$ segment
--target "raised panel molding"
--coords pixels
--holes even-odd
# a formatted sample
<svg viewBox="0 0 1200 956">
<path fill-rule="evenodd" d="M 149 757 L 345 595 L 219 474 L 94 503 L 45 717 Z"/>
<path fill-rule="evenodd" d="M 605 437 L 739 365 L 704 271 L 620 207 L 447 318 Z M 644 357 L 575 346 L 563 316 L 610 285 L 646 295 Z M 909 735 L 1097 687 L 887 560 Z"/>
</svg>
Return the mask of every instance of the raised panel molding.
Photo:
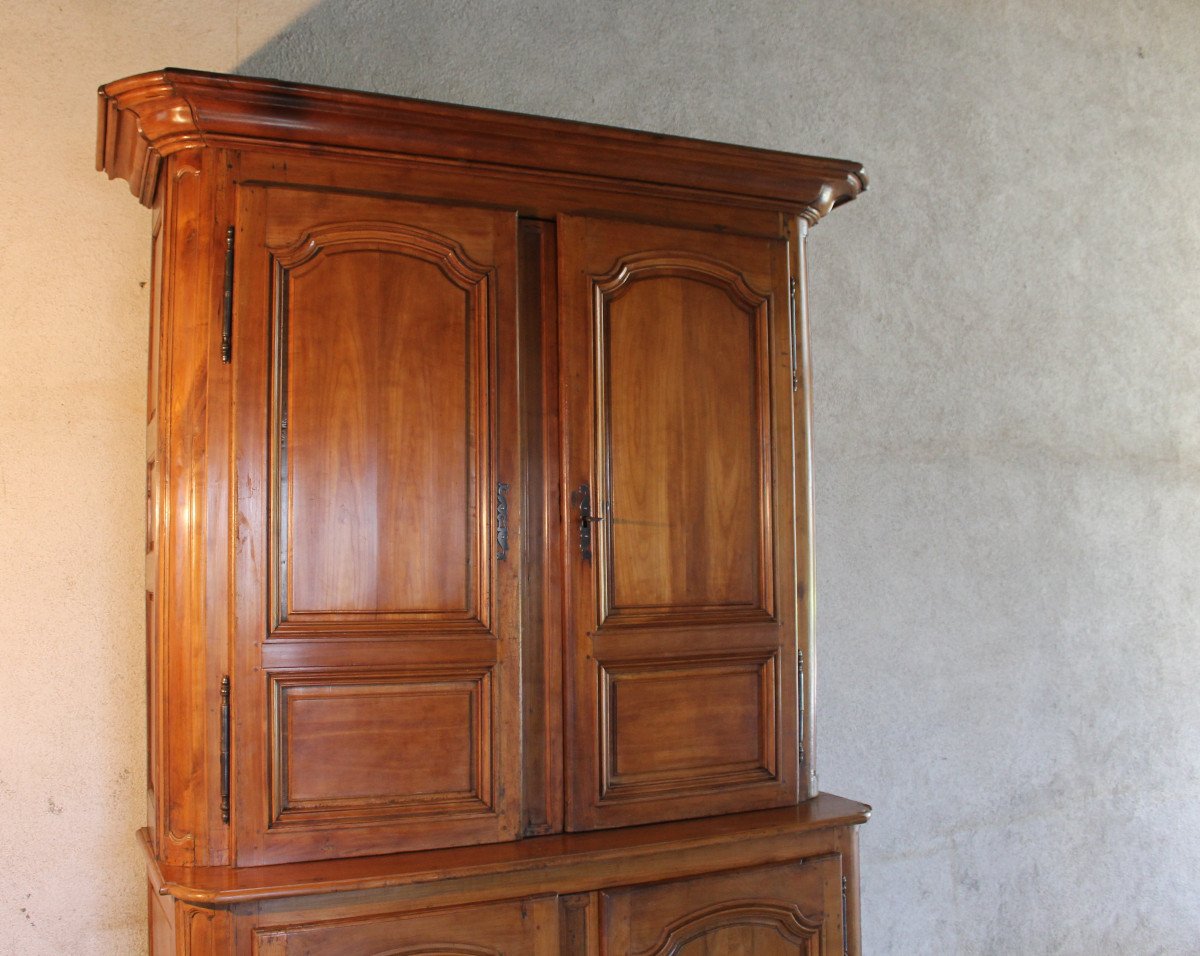
<svg viewBox="0 0 1200 956">
<path fill-rule="evenodd" d="M 800 956 L 816 956 L 821 924 L 809 918 L 794 904 L 783 901 L 750 899 L 724 902 L 690 913 L 664 929 L 661 938 L 648 948 L 639 951 L 633 956 L 677 956 L 687 944 L 719 931 L 743 926 L 762 927 L 772 930 L 787 943 L 795 944 Z"/>
<path fill-rule="evenodd" d="M 663 662 L 659 660 L 599 663 L 600 804 L 694 794 L 771 781 L 777 778 L 778 748 L 776 705 L 778 668 L 776 652 L 753 651 L 742 654 L 731 653 L 708 659 Z"/>
<path fill-rule="evenodd" d="M 605 508 L 607 521 L 597 529 L 597 551 L 599 563 L 598 622 L 606 628 L 686 625 L 690 624 L 772 622 L 775 617 L 774 596 L 772 479 L 771 448 L 769 332 L 771 295 L 753 288 L 740 272 L 720 260 L 691 252 L 654 251 L 623 256 L 606 275 L 592 277 L 592 305 L 597 366 L 595 380 L 597 458 L 602 484 L 597 506 Z M 743 371 L 753 394 L 735 397 L 747 399 L 749 415 L 745 425 L 746 453 L 754 457 L 750 493 L 753 499 L 739 529 L 721 528 L 726 533 L 737 529 L 754 555 L 756 566 L 749 569 L 721 562 L 729 541 L 708 541 L 688 551 L 691 558 L 706 554 L 723 575 L 748 574 L 755 579 L 743 595 L 712 595 L 665 602 L 623 598 L 619 583 L 621 554 L 617 528 L 620 524 L 627 540 L 636 526 L 662 525 L 666 530 L 682 528 L 689 516 L 681 512 L 701 506 L 701 501 L 674 501 L 682 492 L 663 492 L 672 501 L 667 510 L 681 513 L 656 516 L 657 522 L 615 511 L 612 504 L 621 490 L 615 487 L 614 400 L 621 400 L 623 390 L 612 383 L 613 365 L 612 342 L 613 308 L 639 284 L 666 279 L 697 282 L 721 292 L 745 319 L 749 342 L 744 356 L 750 366 Z M 683 554 L 663 554 L 662 573 L 686 559 Z M 710 566 L 705 573 L 709 587 L 732 587 L 729 581 L 716 581 L 717 572 Z M 708 500 L 709 512 L 729 507 L 729 502 Z M 702 381 L 694 391 L 702 404 L 709 390 Z M 674 432 L 700 443 L 702 437 L 677 427 Z M 668 479 L 679 486 L 685 483 L 688 475 L 681 474 Z M 728 369 L 729 354 L 718 357 Z M 722 402 L 731 402 L 735 395 L 721 395 Z M 637 348 L 633 354 L 646 355 L 649 351 Z M 723 489 L 713 484 L 718 500 Z M 716 530 L 702 522 L 705 531 Z"/>
<path fill-rule="evenodd" d="M 273 284 L 273 367 L 270 408 L 272 479 L 270 589 L 272 613 L 272 636 L 368 637 L 372 634 L 393 637 L 408 632 L 447 627 L 488 632 L 491 624 L 490 577 L 492 557 L 485 530 L 478 526 L 488 511 L 490 474 L 487 435 L 490 416 L 490 334 L 494 270 L 475 262 L 455 240 L 412 226 L 390 222 L 357 221 L 332 223 L 311 229 L 289 247 L 271 249 Z M 470 459 L 464 508 L 433 508 L 443 521 L 456 520 L 458 514 L 476 515 L 476 526 L 466 526 L 463 594 L 458 607 L 295 607 L 293 512 L 295 507 L 289 473 L 289 340 L 292 285 L 326 258 L 355 252 L 396 254 L 430 264 L 461 294 L 465 333 L 465 429 L 461 442 Z M 424 575 L 425 587 L 446 579 L 444 575 Z M 343 562 L 343 567 L 361 567 L 365 562 Z M 392 545 L 398 547 L 406 540 L 399 533 Z M 416 535 L 421 529 L 413 525 L 409 529 Z"/>
<path fill-rule="evenodd" d="M 470 669 L 428 669 L 397 673 L 365 672 L 272 673 L 267 676 L 270 711 L 269 759 L 271 828 L 369 824 L 408 820 L 412 826 L 423 816 L 477 815 L 493 813 L 492 670 L 483 667 Z"/>
</svg>

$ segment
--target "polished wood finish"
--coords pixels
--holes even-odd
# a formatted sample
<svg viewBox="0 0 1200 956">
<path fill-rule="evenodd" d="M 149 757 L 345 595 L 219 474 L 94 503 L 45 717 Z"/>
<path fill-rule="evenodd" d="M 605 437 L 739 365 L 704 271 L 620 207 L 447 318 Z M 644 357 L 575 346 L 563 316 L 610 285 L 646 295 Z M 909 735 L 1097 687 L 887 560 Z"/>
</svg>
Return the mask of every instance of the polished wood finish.
<svg viewBox="0 0 1200 956">
<path fill-rule="evenodd" d="M 485 898 L 538 894 L 556 886 L 563 893 L 694 876 L 716 869 L 733 869 L 841 850 L 854 828 L 869 819 L 870 807 L 824 792 L 815 798 L 791 807 L 611 830 L 556 834 L 497 844 L 455 847 L 328 861 L 312 861 L 256 867 L 198 867 L 165 865 L 156 855 L 147 830 L 140 833 L 156 889 L 191 904 L 214 906 L 381 890 L 402 891 L 438 900 L 454 900 L 487 887 Z"/>
<path fill-rule="evenodd" d="M 817 792 L 813 756 L 808 364 L 804 248 L 808 228 L 867 185 L 858 164 L 531 117 L 261 80 L 166 69 L 102 87 L 96 164 L 153 209 L 147 446 L 147 622 L 150 933 L 154 954 L 447 953 L 858 953 L 856 832 L 868 808 Z M 588 488 L 590 545 L 581 547 L 582 487 Z"/>
<path fill-rule="evenodd" d="M 519 536 L 512 535 L 499 559 L 496 494 L 504 484 L 510 523 L 521 518 L 515 327 L 516 219 L 512 213 L 411 203 L 342 193 L 250 186 L 239 191 L 235 326 L 240 545 L 233 559 L 238 599 L 234 685 L 235 820 L 238 864 L 247 865 L 514 838 L 520 828 Z"/>
<path fill-rule="evenodd" d="M 868 183 L 862 167 L 856 163 L 487 110 L 251 78 L 173 69 L 133 76 L 104 86 L 100 92 L 96 167 L 128 182 L 133 193 L 148 204 L 155 194 L 164 159 L 186 151 L 208 147 L 320 150 L 338 155 L 387 159 L 432 158 L 442 162 L 503 168 L 508 175 L 567 180 L 616 180 L 628 189 L 644 185 L 649 191 L 701 191 L 822 216 L 835 206 L 856 197 Z"/>
<path fill-rule="evenodd" d="M 228 952 L 251 953 L 251 941 L 265 929 L 284 936 L 292 928 L 336 925 L 340 921 L 369 921 L 491 903 L 509 904 L 558 896 L 558 953 L 575 955 L 625 953 L 611 938 L 622 930 L 613 917 L 615 901 L 626 900 L 623 919 L 632 918 L 649 932 L 661 931 L 700 909 L 721 906 L 720 933 L 757 933 L 758 926 L 742 908 L 729 909 L 732 901 L 748 902 L 743 892 L 756 892 L 769 904 L 798 908 L 805 921 L 819 925 L 829 953 L 841 952 L 840 868 L 854 831 L 868 817 L 868 807 L 826 793 L 799 806 L 624 829 L 538 837 L 497 845 L 440 849 L 322 863 L 310 862 L 251 868 L 186 868 L 161 866 L 145 842 L 155 892 L 175 899 L 177 910 L 187 907 L 228 916 L 236 945 Z M 662 925 L 651 931 L 654 912 L 662 915 Z M 531 950 L 517 947 L 503 951 L 522 956 Z M 664 888 L 667 906 L 656 902 Z M 336 946 L 315 951 L 340 953 Z"/>
<path fill-rule="evenodd" d="M 564 455 L 567 489 L 587 483 L 597 517 L 592 558 L 572 548 L 567 594 L 571 663 L 567 691 L 575 712 L 567 737 L 567 760 L 578 769 L 569 782 L 568 824 L 574 830 L 790 804 L 798 800 L 797 627 L 794 604 L 780 600 L 794 574 L 794 506 L 789 486 L 774 479 L 792 468 L 789 272 L 786 241 L 567 216 L 559 223 L 560 352 L 570 445 Z"/>
</svg>

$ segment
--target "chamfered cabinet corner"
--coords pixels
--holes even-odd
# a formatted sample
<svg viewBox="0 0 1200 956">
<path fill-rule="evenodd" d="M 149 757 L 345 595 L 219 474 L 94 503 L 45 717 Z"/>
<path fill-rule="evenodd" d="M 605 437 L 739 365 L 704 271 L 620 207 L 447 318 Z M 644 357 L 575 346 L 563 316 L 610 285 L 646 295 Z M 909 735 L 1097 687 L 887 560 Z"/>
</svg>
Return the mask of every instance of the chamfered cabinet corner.
<svg viewBox="0 0 1200 956">
<path fill-rule="evenodd" d="M 805 249 L 809 228 L 867 186 L 855 163 L 272 81 L 166 69 L 102 86 L 97 165 L 152 210 L 147 465 L 148 826 L 152 951 L 222 953 L 828 953 L 857 950 L 854 831 L 867 808 L 816 792 L 813 750 L 809 416 Z"/>
</svg>

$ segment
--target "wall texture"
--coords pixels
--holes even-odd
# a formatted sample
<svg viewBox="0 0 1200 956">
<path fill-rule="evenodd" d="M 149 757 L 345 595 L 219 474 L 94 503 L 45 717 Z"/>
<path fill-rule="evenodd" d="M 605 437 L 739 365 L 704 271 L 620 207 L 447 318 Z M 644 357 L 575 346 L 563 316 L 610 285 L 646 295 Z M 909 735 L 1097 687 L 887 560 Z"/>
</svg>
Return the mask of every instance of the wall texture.
<svg viewBox="0 0 1200 956">
<path fill-rule="evenodd" d="M 134 1 L 39 4 L 0 3 L 0 323 L 0 660 L 0 956 L 141 953 L 144 889 L 131 834 L 142 816 L 143 740 L 141 543 L 148 216 L 123 188 L 92 172 L 96 84 L 167 64 L 328 83 L 854 158 L 872 173 L 872 191 L 816 228 L 812 241 L 818 531 L 819 750 L 823 788 L 875 804 L 876 816 L 862 834 L 867 954 L 1182 954 L 1200 951 L 1200 506 L 1200 60 L 1200 11 L 1193 0 L 999 0 L 841 0 L 525 0 Z"/>
</svg>

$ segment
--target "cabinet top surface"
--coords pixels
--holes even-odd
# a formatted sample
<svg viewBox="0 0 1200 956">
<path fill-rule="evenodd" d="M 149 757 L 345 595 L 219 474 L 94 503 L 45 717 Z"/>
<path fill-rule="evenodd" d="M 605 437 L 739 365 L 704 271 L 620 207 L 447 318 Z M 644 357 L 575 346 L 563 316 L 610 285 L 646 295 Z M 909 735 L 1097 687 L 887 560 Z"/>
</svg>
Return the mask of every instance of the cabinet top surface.
<svg viewBox="0 0 1200 956">
<path fill-rule="evenodd" d="M 644 871 L 661 880 L 663 861 L 698 853 L 719 857 L 724 849 L 729 867 L 758 864 L 762 860 L 736 862 L 736 855 L 761 853 L 764 840 L 777 849 L 818 831 L 861 825 L 870 817 L 871 807 L 824 792 L 811 800 L 792 807 L 625 828 L 527 838 L 520 841 L 366 857 L 243 868 L 163 866 L 156 861 L 143 830 L 140 835 L 155 885 L 162 893 L 206 905 L 420 884 L 438 880 L 506 874 L 510 880 L 517 874 L 586 869 L 593 884 L 606 866 L 618 876 L 616 883 L 638 882 L 637 874 Z"/>
<path fill-rule="evenodd" d="M 263 79 L 166 68 L 112 82 L 100 88 L 96 166 L 113 178 L 125 179 L 142 202 L 151 203 L 161 161 L 176 152 L 210 146 L 247 149 L 304 149 L 390 161 L 422 160 L 493 169 L 557 174 L 576 178 L 580 185 L 631 183 L 679 194 L 713 194 L 777 206 L 815 222 L 835 206 L 855 198 L 868 184 L 859 163 L 535 116 Z"/>
</svg>

